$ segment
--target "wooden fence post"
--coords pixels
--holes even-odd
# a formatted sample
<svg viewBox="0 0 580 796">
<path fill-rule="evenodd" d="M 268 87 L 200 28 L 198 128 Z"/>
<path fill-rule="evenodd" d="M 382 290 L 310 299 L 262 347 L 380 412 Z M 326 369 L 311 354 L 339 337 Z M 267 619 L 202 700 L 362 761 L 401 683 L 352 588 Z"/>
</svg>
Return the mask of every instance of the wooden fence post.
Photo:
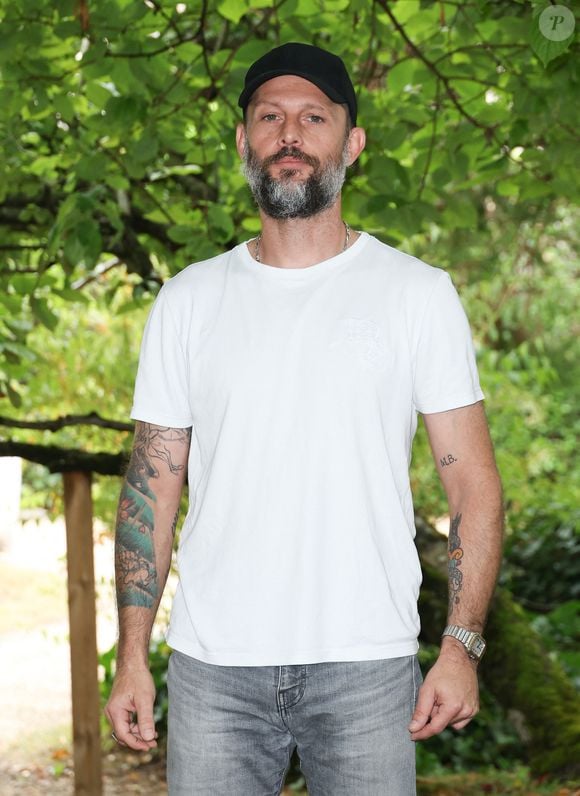
<svg viewBox="0 0 580 796">
<path fill-rule="evenodd" d="M 101 742 L 100 733 L 100 710 L 96 630 L 96 621 L 91 480 L 91 472 L 75 471 L 63 473 L 66 530 L 67 540 L 68 594 L 71 660 L 73 731 L 73 748 L 75 779 L 75 796 L 102 796 Z"/>
</svg>

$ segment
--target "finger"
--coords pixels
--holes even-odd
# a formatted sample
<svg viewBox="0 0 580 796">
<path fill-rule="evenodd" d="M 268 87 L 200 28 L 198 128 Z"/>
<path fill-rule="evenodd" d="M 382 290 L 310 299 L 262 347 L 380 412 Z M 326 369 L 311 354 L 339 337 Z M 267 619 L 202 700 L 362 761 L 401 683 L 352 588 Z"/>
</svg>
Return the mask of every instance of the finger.
<svg viewBox="0 0 580 796">
<path fill-rule="evenodd" d="M 131 734 L 128 734 L 125 741 L 118 737 L 118 744 L 121 746 L 125 746 L 135 751 L 147 751 L 151 748 L 151 744 L 136 736 Z"/>
<path fill-rule="evenodd" d="M 122 746 L 126 746 L 126 744 L 119 739 L 114 730 L 113 731 L 111 734 L 112 739 L 119 745 Z"/>
<path fill-rule="evenodd" d="M 157 735 L 155 731 L 155 727 L 153 715 L 153 699 L 141 699 L 135 702 L 135 707 L 137 724 L 137 728 L 136 732 L 138 737 L 150 747 L 156 746 L 156 739 Z"/>
<path fill-rule="evenodd" d="M 118 729 L 114 729 L 112 735 L 113 738 L 119 746 L 127 747 L 137 751 L 146 751 L 150 748 L 150 744 L 146 742 L 137 735 L 131 732 L 127 729 L 122 729 L 120 726 Z"/>
<path fill-rule="evenodd" d="M 438 734 L 449 725 L 450 722 L 456 718 L 456 710 L 440 706 L 438 710 L 433 711 L 429 722 L 423 727 L 417 731 L 411 732 L 411 738 L 413 741 L 420 740 L 424 740 Z"/>
<path fill-rule="evenodd" d="M 152 746 L 151 742 L 145 741 L 136 731 L 126 730 L 119 730 L 115 732 L 117 743 L 122 746 L 126 746 L 136 751 L 148 751 Z"/>
<path fill-rule="evenodd" d="M 426 726 L 430 719 L 435 706 L 435 693 L 425 682 L 420 688 L 416 705 L 411 721 L 408 728 L 411 733 L 414 733 Z"/>
<path fill-rule="evenodd" d="M 461 730 L 470 723 L 475 714 L 472 714 L 468 716 L 461 718 L 456 721 L 454 721 L 449 725 L 455 730 Z"/>
<path fill-rule="evenodd" d="M 130 733 L 137 738 L 142 741 L 143 741 L 149 745 L 152 742 L 148 741 L 144 741 L 140 734 L 139 726 L 137 721 L 132 721 L 129 728 Z M 158 737 L 158 732 L 155 730 L 154 737 L 155 741 Z"/>
<path fill-rule="evenodd" d="M 113 729 L 114 739 L 120 746 L 125 746 L 137 751 L 145 751 L 151 748 L 151 743 L 145 741 L 141 738 L 139 733 L 134 731 L 131 725 L 133 714 L 133 709 L 120 706 L 115 703 L 109 703 L 105 709 L 105 713 Z"/>
</svg>

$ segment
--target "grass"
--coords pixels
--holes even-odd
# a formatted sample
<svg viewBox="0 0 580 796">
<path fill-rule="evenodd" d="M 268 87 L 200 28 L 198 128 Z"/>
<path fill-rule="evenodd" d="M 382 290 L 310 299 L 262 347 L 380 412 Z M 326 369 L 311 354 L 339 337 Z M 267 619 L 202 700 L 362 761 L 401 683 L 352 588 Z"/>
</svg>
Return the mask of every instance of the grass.
<svg viewBox="0 0 580 796">
<path fill-rule="evenodd" d="M 442 774 L 432 777 L 418 776 L 417 791 L 418 796 L 481 796 L 487 794 L 502 796 L 580 796 L 580 782 L 561 783 L 535 780 L 524 766 L 516 766 L 514 771 L 508 772 L 493 770 L 486 772 L 454 774 Z M 307 796 L 307 790 L 287 788 L 283 792 L 283 796 Z"/>
<path fill-rule="evenodd" d="M 2 583 L 2 600 L 0 604 L 0 634 L 28 631 L 67 620 L 67 605 L 66 578 L 55 573 L 24 569 L 0 560 L 0 583 Z"/>
<path fill-rule="evenodd" d="M 535 779 L 530 775 L 529 770 L 522 766 L 516 767 L 514 771 L 506 772 L 491 770 L 487 772 L 454 774 L 418 778 L 418 796 L 481 796 L 481 794 L 491 794 L 517 796 L 580 796 L 580 783 L 560 783 L 552 781 L 540 781 Z"/>
<path fill-rule="evenodd" d="M 525 767 L 513 772 L 507 772 L 491 771 L 487 773 L 472 773 L 445 775 L 418 778 L 417 792 L 418 796 L 484 796 L 488 794 L 500 796 L 580 796 L 580 782 L 571 783 L 540 782 L 533 779 Z M 283 791 L 283 796 L 307 796 L 307 791 L 303 790 L 296 791 L 289 788 Z"/>
</svg>

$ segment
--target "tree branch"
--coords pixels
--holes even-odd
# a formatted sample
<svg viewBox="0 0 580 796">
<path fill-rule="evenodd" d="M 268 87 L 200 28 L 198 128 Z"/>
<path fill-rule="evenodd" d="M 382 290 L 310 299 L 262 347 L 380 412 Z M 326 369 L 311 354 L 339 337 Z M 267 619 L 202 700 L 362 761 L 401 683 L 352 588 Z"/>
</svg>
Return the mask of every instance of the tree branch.
<svg viewBox="0 0 580 796">
<path fill-rule="evenodd" d="M 434 108 L 432 120 L 432 129 L 428 153 L 420 184 L 417 195 L 418 200 L 421 198 L 426 182 L 427 177 L 430 169 L 437 133 L 437 126 L 438 116 L 440 109 L 440 81 L 437 79 L 436 86 L 436 94 L 434 102 Z"/>
<path fill-rule="evenodd" d="M 104 53 L 105 57 L 120 58 L 126 58 L 130 59 L 135 58 L 150 58 L 163 53 L 170 51 L 183 44 L 190 42 L 195 42 L 197 39 L 199 34 L 197 31 L 194 35 L 188 36 L 184 36 L 180 39 L 172 41 L 166 45 L 155 50 L 152 50 L 148 52 L 115 52 L 108 50 Z"/>
<path fill-rule="evenodd" d="M 50 472 L 63 472 L 78 471 L 93 472 L 101 475 L 120 476 L 124 474 L 129 455 L 124 453 L 111 454 L 107 453 L 91 453 L 84 451 L 72 449 L 66 449 L 54 446 L 44 446 L 10 441 L 6 442 L 0 442 L 0 457 L 19 457 L 46 466 Z"/>
<path fill-rule="evenodd" d="M 445 89 L 445 92 L 460 114 L 474 126 L 485 131 L 488 135 L 493 133 L 493 129 L 482 123 L 466 111 L 462 104 L 459 102 L 447 76 L 442 73 L 433 62 L 432 62 L 424 55 L 416 44 L 412 41 L 403 27 L 396 18 L 389 7 L 387 0 L 377 0 L 378 3 L 388 16 L 396 29 L 412 51 L 442 83 Z"/>
<path fill-rule="evenodd" d="M 45 244 L 39 243 L 37 244 L 30 244 L 0 245 L 0 250 L 5 251 L 28 250 L 37 250 Z M 29 272 L 31 271 L 16 270 L 12 271 L 7 272 L 9 273 L 18 273 Z M 34 273 L 38 272 L 35 268 Z"/>
<path fill-rule="evenodd" d="M 398 21 L 388 6 L 388 0 L 376 0 L 391 20 L 395 28 L 407 44 L 410 49 L 441 82 L 445 88 L 445 92 L 459 113 L 475 127 L 482 130 L 487 141 L 495 141 L 503 155 L 513 162 L 520 168 L 535 174 L 535 170 L 512 156 L 509 142 L 500 140 L 497 136 L 495 126 L 482 123 L 473 116 L 466 110 L 464 105 L 460 103 L 450 82 L 450 77 L 443 74 L 437 67 L 435 62 L 430 61 L 410 38 L 403 27 Z"/>
<path fill-rule="evenodd" d="M 68 426 L 89 425 L 115 430 L 132 432 L 134 429 L 134 424 L 102 418 L 98 413 L 93 412 L 85 415 L 68 415 L 52 420 L 26 421 L 0 416 L 0 426 L 23 429 L 43 430 L 54 432 Z"/>
</svg>

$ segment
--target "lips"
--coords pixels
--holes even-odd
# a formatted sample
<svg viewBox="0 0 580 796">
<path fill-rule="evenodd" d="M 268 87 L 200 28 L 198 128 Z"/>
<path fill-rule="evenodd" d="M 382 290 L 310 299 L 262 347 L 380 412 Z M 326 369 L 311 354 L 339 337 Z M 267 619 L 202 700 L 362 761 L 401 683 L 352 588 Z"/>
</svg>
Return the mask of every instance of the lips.
<svg viewBox="0 0 580 796">
<path fill-rule="evenodd" d="M 277 153 L 265 159 L 264 166 L 279 164 L 287 166 L 294 166 L 304 164 L 311 166 L 315 169 L 318 165 L 318 159 L 312 156 L 306 154 L 297 149 L 288 147 L 280 149 Z"/>
</svg>

